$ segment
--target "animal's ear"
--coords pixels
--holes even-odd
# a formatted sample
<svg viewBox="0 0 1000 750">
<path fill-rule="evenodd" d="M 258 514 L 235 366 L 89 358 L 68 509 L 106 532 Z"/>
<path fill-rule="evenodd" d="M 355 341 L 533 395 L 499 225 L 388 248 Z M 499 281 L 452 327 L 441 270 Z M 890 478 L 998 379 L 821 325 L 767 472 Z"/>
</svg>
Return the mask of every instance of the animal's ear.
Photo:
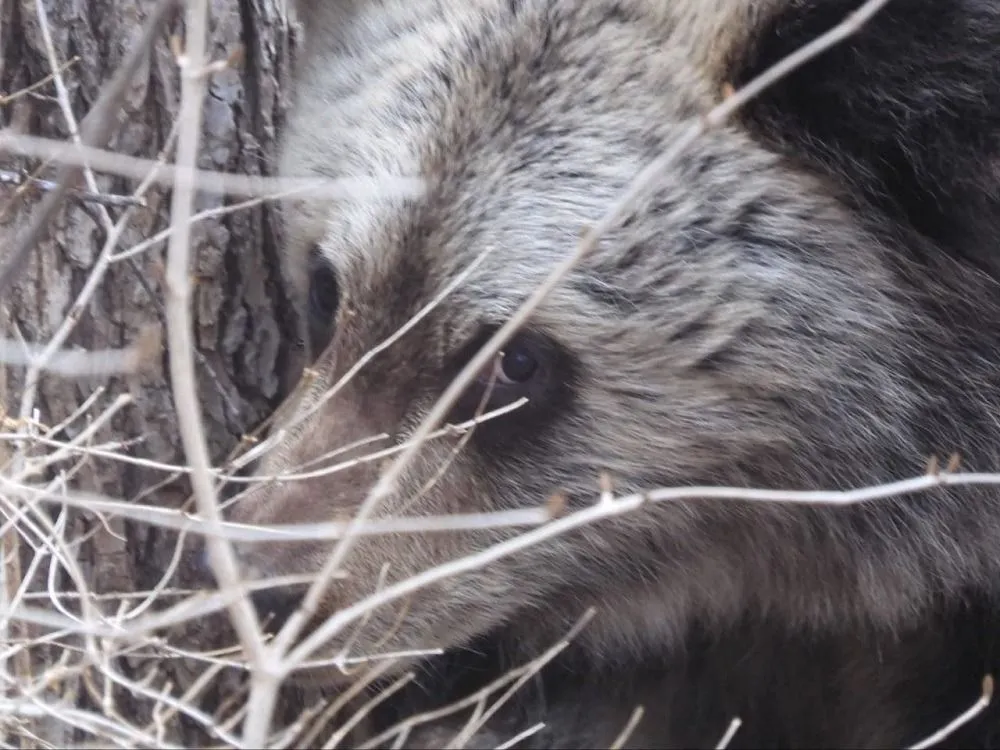
<svg viewBox="0 0 1000 750">
<path fill-rule="evenodd" d="M 890 0 L 862 28 L 773 86 L 742 112 L 741 117 L 751 131 L 791 157 L 806 161 L 840 182 L 848 192 L 910 226 L 952 252 L 1000 270 L 1000 0 Z M 746 6 L 730 24 L 745 24 L 739 33 L 716 31 L 726 43 L 709 55 L 720 86 L 727 82 L 737 88 L 768 67 L 833 27 L 862 5 L 862 0 L 733 0 L 728 7 Z M 721 3 L 705 1 L 704 8 Z"/>
</svg>

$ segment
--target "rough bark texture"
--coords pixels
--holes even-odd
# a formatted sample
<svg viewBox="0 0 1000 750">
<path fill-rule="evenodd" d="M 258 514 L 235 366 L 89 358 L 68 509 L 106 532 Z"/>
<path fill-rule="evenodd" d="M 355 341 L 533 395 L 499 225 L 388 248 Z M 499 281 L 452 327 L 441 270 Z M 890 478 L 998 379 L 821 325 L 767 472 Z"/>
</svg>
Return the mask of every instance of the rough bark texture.
<svg viewBox="0 0 1000 750">
<path fill-rule="evenodd" d="M 296 321 L 281 283 L 277 260 L 280 230 L 274 205 L 263 205 L 196 224 L 193 237 L 198 383 L 207 435 L 215 461 L 222 460 L 242 435 L 270 412 L 298 373 L 300 352 Z M 212 76 L 206 97 L 200 168 L 247 174 L 271 174 L 275 142 L 287 102 L 282 90 L 292 44 L 282 0 L 213 0 L 209 49 L 214 59 L 226 58 L 239 43 L 246 49 L 242 66 Z M 45 241 L 35 249 L 13 295 L 1 301 L 5 336 L 46 343 L 81 289 L 106 238 L 93 205 L 70 198 L 58 214 Z M 136 36 L 155 0 L 44 0 L 59 60 L 81 59 L 63 72 L 75 115 L 82 120 Z M 129 378 L 72 380 L 42 375 L 37 401 L 41 423 L 53 424 L 69 415 L 102 383 L 110 389 L 101 401 L 109 404 L 116 393 L 130 392 L 136 401 L 99 434 L 101 440 L 142 437 L 131 455 L 183 464 L 164 352 L 158 372 Z M 0 116 L 3 126 L 38 135 L 64 139 L 69 132 L 50 81 L 17 98 L 4 98 L 50 75 L 35 0 L 0 0 Z M 95 349 L 127 346 L 149 323 L 163 323 L 163 244 L 133 259 L 113 265 L 66 345 Z M 169 22 L 133 82 L 120 115 L 120 124 L 109 148 L 121 154 L 154 157 L 165 143 L 178 110 L 179 78 L 168 36 L 183 38 L 183 14 L 178 14 Z M 148 589 L 160 579 L 174 551 L 176 536 L 143 524 L 113 522 L 118 539 L 92 517 L 77 520 L 97 530 L 80 555 L 96 590 L 110 592 Z M 76 485 L 116 498 L 136 498 L 167 476 L 163 472 L 94 459 Z M 169 225 L 170 190 L 154 187 L 147 196 L 148 207 L 137 211 L 117 249 L 125 249 Z M 0 183 L 0 235 L 4 251 L 37 204 L 37 195 Z M 6 412 L 17 415 L 24 368 L 6 368 L 3 385 Z M 0 154 L 0 170 L 51 176 L 54 170 L 38 162 Z M 185 482 L 145 496 L 145 502 L 180 504 L 188 495 Z M 129 196 L 136 181 L 97 174 L 102 191 Z M 199 195 L 196 211 L 239 200 Z M 149 667 L 133 663 L 137 680 Z M 124 209 L 110 207 L 113 221 Z M 171 674 L 171 662 L 159 666 Z"/>
</svg>

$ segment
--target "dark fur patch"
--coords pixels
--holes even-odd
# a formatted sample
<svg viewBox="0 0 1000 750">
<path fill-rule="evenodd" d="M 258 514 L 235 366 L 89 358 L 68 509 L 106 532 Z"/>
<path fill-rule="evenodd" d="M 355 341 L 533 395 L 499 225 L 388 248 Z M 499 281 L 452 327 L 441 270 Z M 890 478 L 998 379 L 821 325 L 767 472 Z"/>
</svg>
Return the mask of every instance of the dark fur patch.
<svg viewBox="0 0 1000 750">
<path fill-rule="evenodd" d="M 1000 32 L 1000 4 L 993 0 L 911 0 L 890 3 L 857 34 L 791 74 L 749 106 L 745 119 L 758 134 L 790 155 L 807 161 L 845 181 L 850 190 L 940 243 L 996 272 L 1000 267 L 1000 57 L 996 52 Z M 828 0 L 793 5 L 757 33 L 750 57 L 734 61 L 734 81 L 742 83 L 840 21 L 860 4 L 855 0 Z"/>
</svg>

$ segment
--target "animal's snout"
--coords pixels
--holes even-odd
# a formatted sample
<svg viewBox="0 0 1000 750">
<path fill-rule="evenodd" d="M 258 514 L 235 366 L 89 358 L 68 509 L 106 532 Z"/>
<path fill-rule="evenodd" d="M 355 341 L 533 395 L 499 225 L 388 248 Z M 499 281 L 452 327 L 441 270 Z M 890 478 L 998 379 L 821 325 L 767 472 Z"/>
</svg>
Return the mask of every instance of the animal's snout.
<svg viewBox="0 0 1000 750">
<path fill-rule="evenodd" d="M 281 629 L 290 616 L 299 607 L 305 592 L 301 587 L 274 587 L 257 590 L 251 594 L 251 600 L 266 631 L 274 633 Z"/>
</svg>

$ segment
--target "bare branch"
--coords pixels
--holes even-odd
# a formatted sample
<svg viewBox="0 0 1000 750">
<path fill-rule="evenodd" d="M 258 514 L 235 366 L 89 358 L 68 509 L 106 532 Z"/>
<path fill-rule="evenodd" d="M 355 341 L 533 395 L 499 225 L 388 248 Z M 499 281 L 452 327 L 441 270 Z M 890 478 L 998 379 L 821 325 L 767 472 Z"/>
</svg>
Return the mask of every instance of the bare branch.
<svg viewBox="0 0 1000 750">
<path fill-rule="evenodd" d="M 32 366 L 39 360 L 48 359 L 41 368 L 50 373 L 70 378 L 90 377 L 104 375 L 134 373 L 150 365 L 153 357 L 159 354 L 159 332 L 155 329 L 150 329 L 142 335 L 137 343 L 125 349 L 110 349 L 93 351 L 75 350 L 55 351 L 52 356 L 45 356 L 49 348 L 0 339 L 0 362 L 7 365 Z"/>
<path fill-rule="evenodd" d="M 204 194 L 267 198 L 277 195 L 299 195 L 305 197 L 347 201 L 366 201 L 393 196 L 408 198 L 422 195 L 425 183 L 421 177 L 409 175 L 361 175 L 336 178 L 297 178 L 263 177 L 195 169 L 191 172 L 198 183 L 198 190 Z M 97 171 L 142 180 L 158 164 L 153 160 L 124 155 L 98 148 L 82 146 L 73 149 L 62 141 L 18 133 L 9 128 L 0 129 L 0 151 L 31 157 L 50 159 L 77 169 L 85 165 Z M 174 186 L 183 179 L 179 165 L 166 165 L 155 177 L 156 184 Z M 47 200 L 54 195 L 54 191 L 47 194 Z"/>
<path fill-rule="evenodd" d="M 205 88 L 206 43 L 209 9 L 208 0 L 189 0 L 185 19 L 186 36 L 184 56 L 180 66 L 182 83 L 177 154 L 179 180 L 174 190 L 171 211 L 172 233 L 169 238 L 166 279 L 166 306 L 171 382 L 184 452 L 191 467 L 191 480 L 200 513 L 215 530 L 222 519 L 210 472 L 211 465 L 201 420 L 193 357 L 195 345 L 192 335 L 190 261 L 191 221 L 195 188 L 195 169 L 201 132 L 202 104 Z M 248 657 L 257 669 L 264 666 L 264 646 L 256 613 L 243 588 L 236 559 L 228 540 L 217 534 L 210 534 L 206 541 L 212 567 L 221 586 L 239 594 L 227 607 Z M 250 746 L 263 746 L 270 719 L 268 708 L 266 725 L 254 734 L 247 733 Z"/>
<path fill-rule="evenodd" d="M 130 196 L 107 194 L 76 189 L 68 192 L 81 200 L 108 206 L 146 206 L 145 201 Z M 53 181 L 6 170 L 0 170 L 0 183 L 18 186 L 31 186 L 43 191 L 50 191 L 58 189 L 58 183 Z"/>
<path fill-rule="evenodd" d="M 994 681 L 992 675 L 986 675 L 982 681 L 982 694 L 972 706 L 951 722 L 936 732 L 910 747 L 910 750 L 925 750 L 944 740 L 958 729 L 965 725 L 985 710 L 991 702 L 994 690 Z"/>
</svg>

